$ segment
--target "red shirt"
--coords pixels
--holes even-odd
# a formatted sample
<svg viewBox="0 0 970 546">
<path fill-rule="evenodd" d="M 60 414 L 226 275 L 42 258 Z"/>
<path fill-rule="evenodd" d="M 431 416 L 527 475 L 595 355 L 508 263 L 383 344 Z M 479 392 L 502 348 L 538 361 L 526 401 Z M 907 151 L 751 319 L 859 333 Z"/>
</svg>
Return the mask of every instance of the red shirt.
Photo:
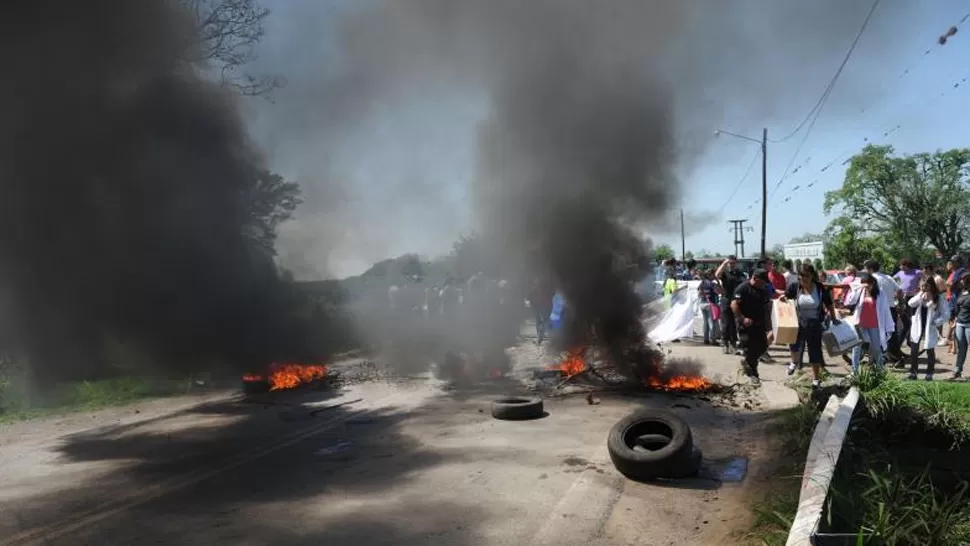
<svg viewBox="0 0 970 546">
<path fill-rule="evenodd" d="M 876 308 L 876 301 L 869 295 L 866 293 L 860 303 L 861 307 L 858 326 L 863 329 L 869 329 L 878 328 L 878 316 Z"/>
<path fill-rule="evenodd" d="M 776 290 L 783 293 L 787 290 L 787 283 L 784 275 L 776 270 L 768 271 L 769 280 Z"/>
</svg>

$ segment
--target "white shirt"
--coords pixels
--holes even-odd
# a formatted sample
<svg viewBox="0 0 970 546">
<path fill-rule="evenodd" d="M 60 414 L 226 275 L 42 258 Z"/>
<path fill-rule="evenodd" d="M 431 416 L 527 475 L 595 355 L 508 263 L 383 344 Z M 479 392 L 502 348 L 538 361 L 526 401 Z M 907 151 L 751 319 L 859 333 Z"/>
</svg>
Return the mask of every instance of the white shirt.
<svg viewBox="0 0 970 546">
<path fill-rule="evenodd" d="M 882 272 L 876 272 L 872 274 L 876 279 L 881 293 L 886 295 L 889 302 L 895 302 L 896 293 L 900 290 L 900 286 L 894 278 Z"/>
</svg>

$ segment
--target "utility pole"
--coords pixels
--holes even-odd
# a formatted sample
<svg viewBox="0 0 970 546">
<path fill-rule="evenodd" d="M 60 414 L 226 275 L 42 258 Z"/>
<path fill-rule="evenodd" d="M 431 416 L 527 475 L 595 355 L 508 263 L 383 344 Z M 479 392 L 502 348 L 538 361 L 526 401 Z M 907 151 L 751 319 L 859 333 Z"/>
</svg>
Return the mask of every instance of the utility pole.
<svg viewBox="0 0 970 546">
<path fill-rule="evenodd" d="M 682 257 L 682 261 L 686 262 L 685 238 L 685 234 L 684 215 L 682 207 L 680 210 L 680 219 L 682 251 L 681 255 Z"/>
<path fill-rule="evenodd" d="M 739 259 L 744 257 L 744 223 L 748 221 L 747 219 L 736 219 L 728 221 L 733 225 L 735 250 L 735 254 Z"/>
<path fill-rule="evenodd" d="M 763 128 L 763 137 L 761 143 L 762 167 L 762 202 L 761 235 L 761 244 L 760 251 L 762 260 L 767 257 L 766 250 L 766 230 L 767 208 L 767 162 L 766 158 L 767 142 L 767 128 Z"/>
<path fill-rule="evenodd" d="M 764 128 L 762 138 L 760 140 L 721 129 L 715 129 L 714 133 L 715 137 L 724 134 L 737 138 L 760 144 L 761 148 L 762 162 L 762 194 L 761 251 L 761 258 L 767 257 L 766 250 L 766 228 L 767 206 L 767 162 L 766 158 L 767 144 L 767 128 Z"/>
</svg>

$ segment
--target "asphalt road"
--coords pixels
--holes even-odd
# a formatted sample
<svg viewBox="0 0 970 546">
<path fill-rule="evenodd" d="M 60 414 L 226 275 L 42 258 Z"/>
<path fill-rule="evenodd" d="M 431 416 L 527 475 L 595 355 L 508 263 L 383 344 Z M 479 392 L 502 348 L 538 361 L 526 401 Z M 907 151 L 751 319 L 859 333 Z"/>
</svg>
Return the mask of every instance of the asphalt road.
<svg viewBox="0 0 970 546">
<path fill-rule="evenodd" d="M 640 397 L 606 397 L 592 406 L 581 396 L 546 400 L 547 418 L 523 422 L 496 421 L 489 414 L 490 399 L 522 390 L 519 383 L 494 382 L 456 391 L 424 377 L 407 380 L 365 383 L 333 390 L 284 393 L 254 404 L 236 399 L 210 402 L 145 419 L 5 444 L 0 452 L 0 544 L 89 545 L 136 544 L 140 545 L 393 544 L 503 545 L 736 544 L 735 532 L 746 524 L 752 489 L 757 487 L 759 461 L 769 452 L 764 425 L 771 411 L 721 409 L 701 400 L 654 393 Z M 752 475 L 739 485 L 703 478 L 665 487 L 632 483 L 615 473 L 605 449 L 605 436 L 613 422 L 637 407 L 672 407 L 690 420 L 697 443 L 714 464 L 739 455 L 751 459 Z"/>
</svg>

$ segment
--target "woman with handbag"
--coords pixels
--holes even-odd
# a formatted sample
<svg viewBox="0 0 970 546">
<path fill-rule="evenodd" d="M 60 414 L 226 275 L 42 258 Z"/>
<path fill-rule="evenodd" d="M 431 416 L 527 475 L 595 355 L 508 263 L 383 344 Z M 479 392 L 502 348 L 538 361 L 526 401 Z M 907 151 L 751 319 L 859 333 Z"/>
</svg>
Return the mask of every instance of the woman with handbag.
<svg viewBox="0 0 970 546">
<path fill-rule="evenodd" d="M 940 292 L 935 282 L 931 278 L 922 282 L 921 291 L 908 300 L 908 306 L 915 309 L 909 334 L 909 345 L 911 352 L 911 359 L 909 379 L 914 381 L 917 377 L 918 367 L 918 358 L 921 348 L 927 353 L 927 366 L 925 380 L 932 381 L 936 360 L 935 349 L 938 342 L 938 328 L 949 318 L 948 305 L 944 294 Z"/>
<path fill-rule="evenodd" d="M 799 328 L 796 344 L 790 345 L 791 361 L 788 367 L 788 374 L 792 375 L 800 367 L 802 350 L 807 351 L 808 359 L 813 371 L 813 389 L 821 385 L 821 368 L 823 364 L 822 344 L 823 322 L 827 314 L 834 324 L 839 324 L 829 291 L 822 285 L 814 267 L 810 264 L 804 263 L 799 268 L 798 282 L 789 286 L 780 301 L 792 301 L 795 305 Z"/>
<path fill-rule="evenodd" d="M 861 284 L 849 293 L 845 301 L 847 307 L 853 307 L 852 322 L 856 325 L 862 343 L 852 349 L 851 366 L 853 376 L 858 374 L 862 351 L 862 344 L 867 342 L 869 351 L 870 363 L 881 369 L 883 365 L 883 353 L 888 343 L 887 325 L 894 323 L 887 299 L 889 295 L 883 293 L 876 278 L 867 272 L 861 272 L 858 278 Z"/>
</svg>

